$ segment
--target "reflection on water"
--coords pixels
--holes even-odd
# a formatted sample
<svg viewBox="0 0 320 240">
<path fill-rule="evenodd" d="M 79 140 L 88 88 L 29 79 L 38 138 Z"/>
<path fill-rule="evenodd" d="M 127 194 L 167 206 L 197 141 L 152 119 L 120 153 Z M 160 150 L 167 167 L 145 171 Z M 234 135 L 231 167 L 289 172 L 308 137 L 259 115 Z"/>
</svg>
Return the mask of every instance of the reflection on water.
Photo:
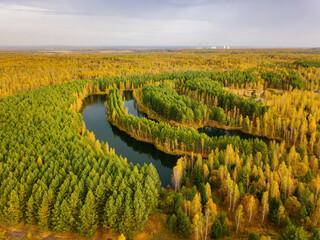
<svg viewBox="0 0 320 240">
<path fill-rule="evenodd" d="M 123 97 L 125 100 L 125 106 L 128 110 L 128 114 L 131 114 L 137 117 L 142 118 L 147 118 L 147 115 L 144 113 L 137 110 L 137 103 L 135 99 L 134 99 L 132 95 L 132 91 L 124 91 L 123 93 Z"/>
<path fill-rule="evenodd" d="M 106 95 L 94 95 L 84 99 L 83 120 L 88 130 L 94 133 L 97 139 L 104 142 L 108 142 L 109 146 L 115 149 L 116 154 L 127 158 L 130 163 L 143 165 L 144 163 L 148 164 L 152 163 L 157 170 L 163 187 L 165 187 L 171 182 L 172 168 L 175 166 L 178 156 L 170 155 L 156 149 L 153 145 L 136 140 L 117 128 L 112 126 L 107 119 L 104 103 L 106 100 Z M 137 109 L 134 104 L 134 99 L 127 100 L 125 104 L 131 114 L 138 116 L 144 117 L 143 113 L 137 111 Z"/>
<path fill-rule="evenodd" d="M 220 136 L 233 137 L 238 136 L 243 139 L 253 139 L 258 138 L 266 142 L 267 142 L 271 141 L 267 138 L 263 137 L 259 137 L 249 134 L 241 132 L 243 131 L 237 130 L 229 130 L 219 129 L 214 127 L 207 126 L 197 130 L 200 131 L 198 132 L 207 134 L 210 137 Z"/>
</svg>

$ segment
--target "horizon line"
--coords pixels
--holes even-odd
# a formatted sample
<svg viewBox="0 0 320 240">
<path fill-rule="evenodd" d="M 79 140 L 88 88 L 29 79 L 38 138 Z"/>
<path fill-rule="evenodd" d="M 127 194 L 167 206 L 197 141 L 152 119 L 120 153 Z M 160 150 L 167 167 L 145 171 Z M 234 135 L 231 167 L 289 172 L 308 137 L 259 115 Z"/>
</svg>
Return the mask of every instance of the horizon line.
<svg viewBox="0 0 320 240">
<path fill-rule="evenodd" d="M 59 48 L 65 48 L 71 50 L 81 49 L 82 50 L 97 50 L 106 49 L 111 50 L 120 49 L 124 50 L 139 49 L 184 49 L 205 50 L 221 50 L 244 49 L 319 49 L 320 46 L 262 46 L 256 45 L 258 46 L 234 45 L 213 45 L 217 48 L 210 48 L 213 46 L 203 46 L 193 45 L 98 45 L 100 44 L 94 45 L 80 45 L 58 44 L 47 44 L 49 45 L 44 44 L 38 45 L 0 45 L 0 50 L 7 49 L 11 50 L 16 49 L 24 50 L 22 49 L 31 50 L 56 50 Z M 53 49 L 47 49 L 51 47 Z"/>
</svg>

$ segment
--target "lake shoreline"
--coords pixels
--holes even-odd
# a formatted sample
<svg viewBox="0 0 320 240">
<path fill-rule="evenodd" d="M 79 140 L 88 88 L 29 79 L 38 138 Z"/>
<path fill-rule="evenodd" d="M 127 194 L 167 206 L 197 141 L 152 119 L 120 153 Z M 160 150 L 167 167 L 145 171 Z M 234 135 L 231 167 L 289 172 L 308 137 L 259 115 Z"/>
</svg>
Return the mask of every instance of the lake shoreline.
<svg viewBox="0 0 320 240">
<path fill-rule="evenodd" d="M 209 127 L 226 130 L 227 131 L 238 131 L 245 134 L 250 135 L 254 138 L 268 139 L 270 141 L 282 141 L 282 139 L 278 138 L 272 138 L 265 136 L 262 134 L 255 134 L 248 131 L 245 131 L 240 127 L 221 124 L 216 121 L 210 120 L 206 120 L 200 123 L 193 122 L 189 123 L 180 123 L 173 120 L 169 120 L 165 118 L 160 116 L 156 112 L 145 105 L 139 95 L 135 93 L 136 91 L 137 90 L 133 90 L 133 95 L 137 103 L 138 109 L 140 111 L 144 113 L 149 117 L 147 118 L 161 122 L 159 121 L 165 122 L 173 126 L 178 127 L 191 127 L 198 130 L 202 128 Z"/>
</svg>

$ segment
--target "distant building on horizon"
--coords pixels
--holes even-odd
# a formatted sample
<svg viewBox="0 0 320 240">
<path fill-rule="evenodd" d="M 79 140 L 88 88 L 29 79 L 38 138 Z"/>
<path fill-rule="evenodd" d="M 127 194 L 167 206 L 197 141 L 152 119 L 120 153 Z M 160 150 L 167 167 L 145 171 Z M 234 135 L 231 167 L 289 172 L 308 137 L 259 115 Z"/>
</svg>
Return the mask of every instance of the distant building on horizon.
<svg viewBox="0 0 320 240">
<path fill-rule="evenodd" d="M 204 48 L 201 46 L 201 41 L 196 49 L 200 50 Z"/>
<path fill-rule="evenodd" d="M 230 45 L 217 46 L 214 42 L 211 46 L 208 44 L 204 46 L 202 46 L 201 41 L 198 46 L 196 48 L 197 50 L 208 49 L 214 50 L 215 49 L 229 49 L 231 48 Z"/>
</svg>

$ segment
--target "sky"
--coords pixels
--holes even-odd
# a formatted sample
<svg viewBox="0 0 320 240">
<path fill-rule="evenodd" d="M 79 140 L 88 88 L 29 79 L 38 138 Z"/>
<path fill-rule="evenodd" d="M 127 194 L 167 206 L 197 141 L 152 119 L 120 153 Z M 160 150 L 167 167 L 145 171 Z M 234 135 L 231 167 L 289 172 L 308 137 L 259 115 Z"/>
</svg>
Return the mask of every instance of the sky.
<svg viewBox="0 0 320 240">
<path fill-rule="evenodd" d="M 0 46 L 29 46 L 52 45 L 87 46 L 194 46 L 221 45 L 261 47 L 320 47 L 320 0 L 111 0 L 0 0 Z"/>
</svg>

